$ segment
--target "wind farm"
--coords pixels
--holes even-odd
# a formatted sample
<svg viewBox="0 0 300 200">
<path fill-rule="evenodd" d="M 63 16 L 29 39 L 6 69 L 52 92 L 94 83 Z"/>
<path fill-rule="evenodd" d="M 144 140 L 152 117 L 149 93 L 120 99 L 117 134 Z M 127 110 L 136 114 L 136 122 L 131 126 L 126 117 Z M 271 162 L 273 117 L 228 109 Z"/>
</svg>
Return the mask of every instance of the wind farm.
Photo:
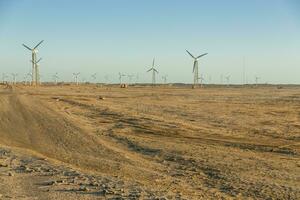
<svg viewBox="0 0 300 200">
<path fill-rule="evenodd" d="M 29 200 L 33 199 L 82 200 L 98 199 L 125 200 L 278 199 L 300 199 L 300 86 L 297 74 L 298 58 L 297 38 L 292 35 L 278 39 L 285 27 L 279 23 L 285 18 L 269 11 L 274 6 L 261 2 L 253 8 L 255 3 L 238 2 L 214 5 L 207 2 L 190 1 L 184 2 L 135 2 L 131 1 L 115 3 L 98 1 L 86 3 L 75 2 L 71 4 L 54 0 L 55 4 L 47 2 L 0 4 L 1 19 L 0 48 L 0 71 L 1 75 L 0 90 L 0 199 L 14 199 Z M 237 4 L 243 12 L 233 10 Z M 265 19 L 267 13 L 274 17 Z M 278 32 L 270 34 L 269 28 Z M 259 12 L 262 7 L 270 8 Z M 258 14 L 261 18 L 254 18 Z"/>
</svg>

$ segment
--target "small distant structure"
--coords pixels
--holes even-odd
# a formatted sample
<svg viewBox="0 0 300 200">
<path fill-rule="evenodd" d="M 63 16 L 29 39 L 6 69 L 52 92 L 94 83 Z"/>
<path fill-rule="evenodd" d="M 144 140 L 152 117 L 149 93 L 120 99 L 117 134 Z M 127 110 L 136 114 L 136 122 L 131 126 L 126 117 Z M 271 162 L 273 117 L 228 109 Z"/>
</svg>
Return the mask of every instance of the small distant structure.
<svg viewBox="0 0 300 200">
<path fill-rule="evenodd" d="M 199 76 L 198 75 L 198 59 L 208 54 L 209 53 L 205 53 L 197 57 L 193 56 L 187 49 L 186 51 L 194 60 L 193 68 L 194 78 L 194 87 L 193 87 L 194 89 L 196 85 L 198 85 Z"/>
<path fill-rule="evenodd" d="M 134 76 L 135 75 L 130 74 L 128 76 L 127 74 L 128 80 L 128 84 L 132 84 L 132 80 Z"/>
<path fill-rule="evenodd" d="M 8 78 L 8 77 L 4 72 L 2 75 L 2 80 L 3 84 L 7 83 L 6 78 Z"/>
<path fill-rule="evenodd" d="M 29 82 L 28 80 L 29 85 L 32 85 L 32 80 L 33 76 L 31 72 L 30 72 L 25 75 L 28 77 L 29 77 Z"/>
<path fill-rule="evenodd" d="M 230 81 L 231 76 L 229 75 L 227 76 L 225 76 L 226 81 L 227 83 L 227 87 L 229 87 Z"/>
<path fill-rule="evenodd" d="M 165 76 L 162 76 L 163 83 L 166 84 L 167 84 L 167 79 L 168 75 L 163 75 Z"/>
<path fill-rule="evenodd" d="M 255 84 L 256 88 L 258 85 L 259 79 L 260 81 L 260 77 L 256 76 L 255 77 Z"/>
<path fill-rule="evenodd" d="M 127 88 L 129 86 L 126 84 L 120 84 L 120 87 L 123 88 Z"/>
<path fill-rule="evenodd" d="M 57 71 L 53 76 L 54 81 L 55 85 L 57 85 L 59 77 Z"/>
<path fill-rule="evenodd" d="M 38 62 L 37 57 L 37 52 L 38 52 L 37 50 L 38 46 L 42 44 L 44 40 L 40 41 L 34 48 L 31 48 L 24 44 L 22 44 L 25 48 L 31 51 L 32 55 L 31 64 L 32 62 L 32 85 L 38 85 L 39 83 L 40 78 L 39 71 L 39 67 L 38 63 L 40 60 Z"/>
<path fill-rule="evenodd" d="M 203 81 L 205 81 L 204 77 L 203 76 L 202 74 L 199 78 L 198 76 L 198 80 L 200 80 L 200 86 L 202 89 L 203 85 Z"/>
<path fill-rule="evenodd" d="M 155 67 L 155 58 L 153 58 L 152 66 L 147 72 L 153 71 L 152 72 L 152 85 L 154 86 L 156 83 L 156 73 L 160 73 L 156 70 L 158 69 L 153 68 Z"/>
<path fill-rule="evenodd" d="M 80 73 L 79 72 L 77 73 L 73 73 L 74 79 L 75 84 L 78 85 L 79 85 L 78 76 L 79 78 Z"/>
<path fill-rule="evenodd" d="M 96 75 L 98 74 L 95 73 L 91 75 L 91 79 L 93 83 L 94 82 L 96 81 Z"/>
<path fill-rule="evenodd" d="M 15 85 L 16 85 L 17 81 L 17 77 L 18 75 L 19 74 L 15 73 L 10 74 L 12 75 L 12 84 Z"/>
<path fill-rule="evenodd" d="M 122 84 L 122 77 L 126 76 L 124 75 L 126 74 L 122 74 L 120 71 L 119 73 L 119 81 L 121 86 Z"/>
</svg>

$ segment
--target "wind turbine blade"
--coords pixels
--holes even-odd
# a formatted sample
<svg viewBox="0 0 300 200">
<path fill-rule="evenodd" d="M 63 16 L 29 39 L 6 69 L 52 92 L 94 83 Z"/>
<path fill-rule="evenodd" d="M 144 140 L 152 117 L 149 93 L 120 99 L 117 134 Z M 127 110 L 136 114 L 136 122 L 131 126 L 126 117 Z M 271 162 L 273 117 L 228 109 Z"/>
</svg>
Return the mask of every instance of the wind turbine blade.
<svg viewBox="0 0 300 200">
<path fill-rule="evenodd" d="M 195 59 L 193 67 L 193 71 L 194 73 L 196 66 L 197 68 L 197 61 Z"/>
<path fill-rule="evenodd" d="M 153 69 L 156 73 L 160 73 L 155 69 L 153 67 Z"/>
<path fill-rule="evenodd" d="M 24 47 L 31 51 L 34 50 L 30 48 L 24 44 L 22 44 Z"/>
<path fill-rule="evenodd" d="M 41 57 L 36 63 L 36 64 L 40 62 L 42 59 Z"/>
<path fill-rule="evenodd" d="M 35 49 L 42 43 L 43 43 L 44 40 L 43 40 L 37 44 L 33 49 Z"/>
<path fill-rule="evenodd" d="M 153 58 L 152 68 L 153 67 L 154 67 L 155 62 L 155 58 Z"/>
<path fill-rule="evenodd" d="M 197 59 L 204 56 L 208 54 L 209 53 L 204 53 L 206 54 L 203 54 L 197 57 L 196 59 Z"/>
<path fill-rule="evenodd" d="M 195 58 L 187 49 L 186 51 L 191 57 L 195 59 Z"/>
<path fill-rule="evenodd" d="M 146 72 L 150 72 L 153 68 L 151 68 Z"/>
</svg>

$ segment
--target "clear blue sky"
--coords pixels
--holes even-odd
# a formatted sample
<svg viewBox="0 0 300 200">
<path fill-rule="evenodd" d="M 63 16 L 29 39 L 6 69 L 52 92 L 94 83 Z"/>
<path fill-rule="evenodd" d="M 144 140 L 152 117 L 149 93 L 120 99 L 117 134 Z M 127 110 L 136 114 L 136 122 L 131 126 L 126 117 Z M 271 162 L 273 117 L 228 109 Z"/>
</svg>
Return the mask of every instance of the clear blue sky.
<svg viewBox="0 0 300 200">
<path fill-rule="evenodd" d="M 111 81 L 118 81 L 118 71 L 127 74 L 139 74 L 141 82 L 151 82 L 151 74 L 145 72 L 151 64 L 153 56 L 157 61 L 157 68 L 160 72 L 159 76 L 167 74 L 170 82 L 192 82 L 193 78 L 192 69 L 193 60 L 185 53 L 186 48 L 196 55 L 204 53 L 209 53 L 199 61 L 199 70 L 208 80 L 211 75 L 212 82 L 219 83 L 221 74 L 232 76 L 231 83 L 242 83 L 243 56 L 245 57 L 246 73 L 249 82 L 253 82 L 255 75 L 260 76 L 262 82 L 275 83 L 300 83 L 300 1 L 296 0 L 228 0 L 224 1 L 218 0 L 207 1 L 195 0 L 89 0 L 82 1 L 67 0 L 0 0 L 0 73 L 7 73 L 18 72 L 20 80 L 31 69 L 30 58 L 30 52 L 20 45 L 24 43 L 32 47 L 43 38 L 45 42 L 39 47 L 39 56 L 43 58 L 41 65 L 42 80 L 50 80 L 54 72 L 59 72 L 60 77 L 65 80 L 72 80 L 72 72 L 82 72 L 81 78 L 90 79 L 91 73 L 97 73 L 97 79 L 102 82 L 106 74 L 110 75 Z"/>
</svg>

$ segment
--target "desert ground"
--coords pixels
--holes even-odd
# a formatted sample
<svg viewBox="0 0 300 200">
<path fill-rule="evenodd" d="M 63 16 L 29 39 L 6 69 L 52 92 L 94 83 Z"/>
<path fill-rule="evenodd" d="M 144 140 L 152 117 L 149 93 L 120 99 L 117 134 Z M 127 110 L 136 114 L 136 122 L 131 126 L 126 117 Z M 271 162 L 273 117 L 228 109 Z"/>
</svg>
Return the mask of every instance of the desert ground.
<svg viewBox="0 0 300 200">
<path fill-rule="evenodd" d="M 0 86 L 0 199 L 19 199 L 23 200 L 42 199 L 162 199 L 300 199 L 300 86 L 265 86 L 238 88 L 232 87 L 208 87 L 193 89 L 186 87 L 165 86 L 153 87 L 134 86 L 126 88 L 119 88 L 115 86 L 99 86 L 91 85 L 47 86 L 33 87 L 17 85 L 12 87 Z"/>
</svg>

